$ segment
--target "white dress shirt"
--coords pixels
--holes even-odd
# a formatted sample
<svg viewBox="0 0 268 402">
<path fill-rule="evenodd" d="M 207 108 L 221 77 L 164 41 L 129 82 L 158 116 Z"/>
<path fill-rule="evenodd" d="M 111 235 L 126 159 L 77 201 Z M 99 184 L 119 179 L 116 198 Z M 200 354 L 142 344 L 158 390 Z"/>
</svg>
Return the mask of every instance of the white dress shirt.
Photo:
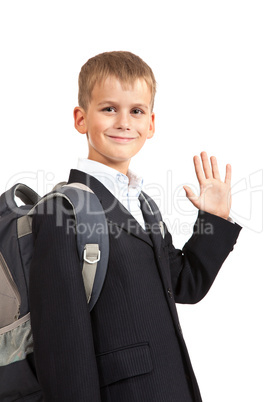
<svg viewBox="0 0 268 402">
<path fill-rule="evenodd" d="M 145 227 L 144 219 L 140 207 L 140 203 L 138 198 L 141 192 L 143 183 L 143 179 L 135 174 L 129 169 L 127 173 L 127 176 L 110 167 L 98 162 L 83 158 L 78 159 L 78 170 L 82 171 L 96 178 L 117 198 L 139 223 L 144 229 Z"/>
</svg>

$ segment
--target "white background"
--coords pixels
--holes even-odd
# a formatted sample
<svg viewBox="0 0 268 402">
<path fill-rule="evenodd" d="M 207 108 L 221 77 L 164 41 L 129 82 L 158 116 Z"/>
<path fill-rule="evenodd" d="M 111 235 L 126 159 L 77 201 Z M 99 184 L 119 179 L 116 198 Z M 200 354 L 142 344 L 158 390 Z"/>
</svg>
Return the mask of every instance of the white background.
<svg viewBox="0 0 268 402">
<path fill-rule="evenodd" d="M 195 306 L 177 306 L 192 361 L 201 390 L 204 402 L 268 402 L 267 379 L 267 327 L 267 225 L 264 207 L 266 199 L 267 152 L 268 60 L 268 14 L 266 1 L 229 0 L 221 1 L 124 1 L 48 1 L 16 0 L 0 3 L 1 60 L 0 65 L 1 138 L 0 179 L 0 193 L 19 180 L 26 183 L 43 195 L 56 183 L 67 178 L 69 168 L 76 167 L 77 157 L 87 157 L 86 139 L 73 129 L 72 111 L 77 102 L 77 77 L 83 63 L 97 53 L 110 50 L 129 50 L 141 56 L 153 69 L 158 83 L 158 91 L 155 105 L 156 121 L 156 133 L 132 163 L 132 168 L 145 176 L 145 188 L 160 204 L 164 217 L 174 233 L 174 243 L 181 248 L 189 236 L 196 214 L 180 190 L 182 184 L 197 185 L 191 157 L 204 151 L 217 156 L 223 178 L 226 163 L 231 163 L 233 171 L 233 218 L 244 227 L 234 251 L 229 257 L 206 298 Z"/>
</svg>

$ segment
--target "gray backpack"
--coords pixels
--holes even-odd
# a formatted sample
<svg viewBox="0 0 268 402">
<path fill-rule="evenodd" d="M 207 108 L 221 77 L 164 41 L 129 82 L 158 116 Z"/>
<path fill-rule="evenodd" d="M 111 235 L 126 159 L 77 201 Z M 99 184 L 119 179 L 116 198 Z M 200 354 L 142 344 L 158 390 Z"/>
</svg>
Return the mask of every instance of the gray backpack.
<svg viewBox="0 0 268 402">
<path fill-rule="evenodd" d="M 74 183 L 70 185 L 60 185 L 52 192 L 41 198 L 30 188 L 22 184 L 17 184 L 1 195 L 0 200 L 0 398 L 0 402 L 23 401 L 39 402 L 43 400 L 35 371 L 28 296 L 29 284 L 29 273 L 32 255 L 34 249 L 31 226 L 33 214 L 45 201 L 55 197 L 67 200 L 72 214 L 75 218 L 77 247 L 81 265 L 81 273 L 83 277 L 87 301 L 91 310 L 94 306 L 100 294 L 107 270 L 109 251 L 108 229 L 104 211 L 96 195 L 86 186 L 79 183 Z M 18 207 L 14 197 L 19 197 L 25 205 Z"/>
</svg>

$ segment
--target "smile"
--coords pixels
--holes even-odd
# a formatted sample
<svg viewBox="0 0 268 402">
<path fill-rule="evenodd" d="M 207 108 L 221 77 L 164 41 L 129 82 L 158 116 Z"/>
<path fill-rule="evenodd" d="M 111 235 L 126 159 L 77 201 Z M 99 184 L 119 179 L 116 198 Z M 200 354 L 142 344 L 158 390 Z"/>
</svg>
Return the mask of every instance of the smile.
<svg viewBox="0 0 268 402">
<path fill-rule="evenodd" d="M 108 138 L 115 142 L 120 143 L 128 143 L 135 140 L 137 138 L 135 137 L 125 137 L 115 136 L 111 136 L 107 135 Z"/>
</svg>

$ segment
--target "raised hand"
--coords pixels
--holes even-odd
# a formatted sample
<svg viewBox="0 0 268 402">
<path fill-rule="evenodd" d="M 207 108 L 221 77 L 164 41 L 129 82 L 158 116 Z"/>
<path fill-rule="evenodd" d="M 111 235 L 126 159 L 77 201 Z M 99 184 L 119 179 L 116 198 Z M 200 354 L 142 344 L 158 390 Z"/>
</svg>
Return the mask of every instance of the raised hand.
<svg viewBox="0 0 268 402">
<path fill-rule="evenodd" d="M 200 186 L 200 194 L 198 197 L 188 186 L 184 186 L 187 198 L 191 201 L 194 206 L 203 211 L 216 215 L 225 219 L 228 219 L 231 206 L 231 165 L 227 164 L 226 169 L 225 181 L 222 183 L 220 176 L 216 157 L 213 156 L 210 158 L 211 166 L 206 152 L 202 152 L 201 157 L 203 168 L 203 170 L 201 164 L 199 156 L 194 156 L 194 163 L 196 175 Z"/>
</svg>

